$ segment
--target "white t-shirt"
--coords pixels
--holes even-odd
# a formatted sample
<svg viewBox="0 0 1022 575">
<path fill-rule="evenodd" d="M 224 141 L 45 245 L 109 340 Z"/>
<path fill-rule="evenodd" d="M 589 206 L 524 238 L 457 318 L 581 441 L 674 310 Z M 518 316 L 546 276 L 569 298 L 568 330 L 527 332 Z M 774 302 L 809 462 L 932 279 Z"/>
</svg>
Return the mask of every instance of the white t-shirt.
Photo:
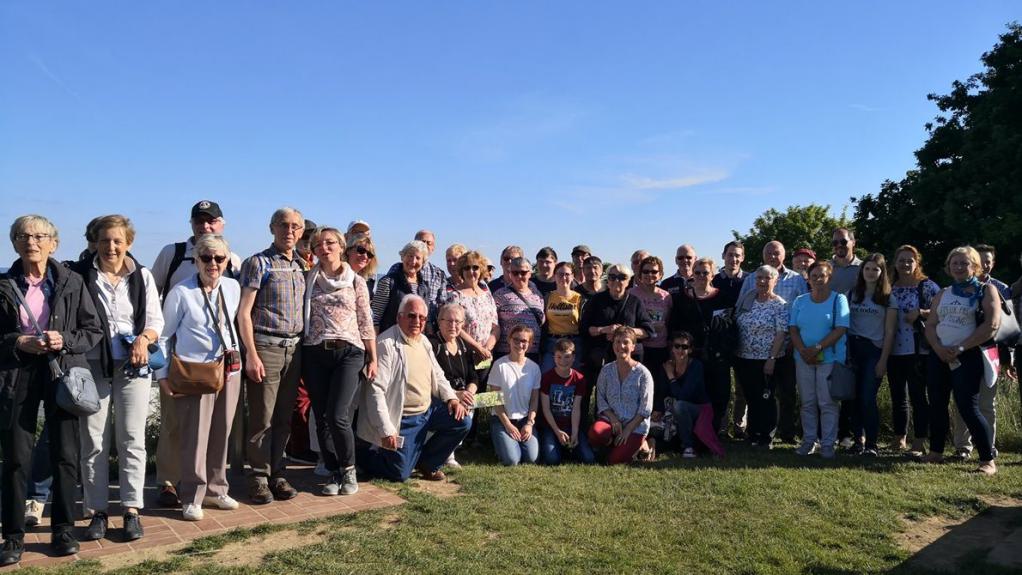
<svg viewBox="0 0 1022 575">
<path fill-rule="evenodd" d="M 532 390 L 539 388 L 542 374 L 538 365 L 527 358 L 523 366 L 511 361 L 510 356 L 505 356 L 495 361 L 489 375 L 488 385 L 503 392 L 505 412 L 510 419 L 519 419 L 527 417 Z"/>
</svg>

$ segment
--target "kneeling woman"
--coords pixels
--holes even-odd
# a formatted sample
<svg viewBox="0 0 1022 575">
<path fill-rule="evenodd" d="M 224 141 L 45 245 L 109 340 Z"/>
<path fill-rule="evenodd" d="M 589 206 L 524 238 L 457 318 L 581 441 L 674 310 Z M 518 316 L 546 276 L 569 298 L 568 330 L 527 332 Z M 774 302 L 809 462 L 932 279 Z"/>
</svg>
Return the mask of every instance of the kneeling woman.
<svg viewBox="0 0 1022 575">
<path fill-rule="evenodd" d="M 164 303 L 164 327 L 161 340 L 179 361 L 189 364 L 209 364 L 223 360 L 221 367 L 225 370 L 222 388 L 218 392 L 196 393 L 184 392 L 168 367 L 157 373 L 163 393 L 174 401 L 180 429 L 181 445 L 181 482 L 178 491 L 183 508 L 183 519 L 197 521 L 203 518 L 202 505 L 228 510 L 238 508 L 238 503 L 228 495 L 227 466 L 227 444 L 239 398 L 241 365 L 237 337 L 234 326 L 240 298 L 240 287 L 237 281 L 223 275 L 230 257 L 229 247 L 221 236 L 207 235 L 197 240 L 194 246 L 198 275 L 176 285 L 168 294 Z"/>
<path fill-rule="evenodd" d="M 683 458 L 695 458 L 694 428 L 704 405 L 710 404 L 710 400 L 706 390 L 704 367 L 700 360 L 691 357 L 694 344 L 693 335 L 683 331 L 673 335 L 671 341 L 671 357 L 658 370 L 656 401 L 657 411 L 664 412 L 665 397 L 673 399 L 673 409 L 674 419 L 683 450 Z"/>
<path fill-rule="evenodd" d="M 641 446 L 648 431 L 653 404 L 654 380 L 648 369 L 632 358 L 637 338 L 635 329 L 620 325 L 613 332 L 613 348 L 615 359 L 600 370 L 597 382 L 597 404 L 598 418 L 589 431 L 590 444 L 595 448 L 610 447 L 606 462 L 612 465 L 631 461 Z"/>
<path fill-rule="evenodd" d="M 508 338 L 509 354 L 499 359 L 493 364 L 488 381 L 490 387 L 503 393 L 504 404 L 494 408 L 491 418 L 491 435 L 498 460 L 504 465 L 512 466 L 522 462 L 535 463 L 539 456 L 539 443 L 534 431 L 537 414 L 538 397 L 541 381 L 541 373 L 538 365 L 525 356 L 532 344 L 534 333 L 530 327 L 518 324 L 512 328 Z"/>
</svg>

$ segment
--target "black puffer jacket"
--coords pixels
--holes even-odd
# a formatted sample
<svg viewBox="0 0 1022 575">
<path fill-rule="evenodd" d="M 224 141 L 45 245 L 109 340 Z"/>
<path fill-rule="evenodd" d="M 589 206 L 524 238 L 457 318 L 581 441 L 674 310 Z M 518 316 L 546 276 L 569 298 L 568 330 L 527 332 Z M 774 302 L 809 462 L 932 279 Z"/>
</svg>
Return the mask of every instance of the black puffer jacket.
<svg viewBox="0 0 1022 575">
<path fill-rule="evenodd" d="M 49 331 L 60 331 L 64 343 L 63 350 L 58 359 L 61 368 L 65 370 L 75 367 L 89 368 L 85 354 L 95 346 L 103 337 L 100 320 L 92 298 L 88 293 L 81 277 L 54 259 L 50 259 L 47 265 L 47 274 L 53 279 L 54 291 L 50 304 Z M 0 389 L 0 428 L 7 429 L 13 424 L 11 416 L 13 405 L 27 397 L 35 369 L 48 369 L 48 365 L 37 356 L 23 353 L 16 349 L 17 338 L 21 335 L 19 325 L 19 304 L 11 280 L 22 275 L 22 263 L 19 258 L 6 273 L 0 275 Z M 44 391 L 46 397 L 51 397 L 56 387 L 52 386 Z"/>
</svg>

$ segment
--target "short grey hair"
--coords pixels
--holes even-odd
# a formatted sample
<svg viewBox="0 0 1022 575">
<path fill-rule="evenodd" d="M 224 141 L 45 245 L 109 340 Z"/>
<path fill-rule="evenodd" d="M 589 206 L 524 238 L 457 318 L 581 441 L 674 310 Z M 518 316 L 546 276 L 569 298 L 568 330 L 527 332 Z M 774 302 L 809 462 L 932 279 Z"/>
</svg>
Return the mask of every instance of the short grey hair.
<svg viewBox="0 0 1022 575">
<path fill-rule="evenodd" d="M 768 265 L 762 265 L 755 271 L 755 275 L 759 275 L 763 273 L 767 275 L 772 279 L 779 277 L 779 273 L 777 269 L 772 266 Z"/>
<path fill-rule="evenodd" d="M 277 225 L 286 216 L 294 214 L 304 223 L 305 218 L 300 211 L 294 208 L 284 206 L 274 211 L 271 217 L 270 224 L 272 226 Z"/>
<path fill-rule="evenodd" d="M 428 307 L 424 299 L 420 296 L 416 294 L 406 294 L 401 300 L 399 304 L 398 311 L 399 314 L 405 311 L 412 303 L 417 302 L 421 303 L 428 311 Z"/>
<path fill-rule="evenodd" d="M 206 234 L 201 236 L 195 241 L 194 248 L 194 254 L 199 255 L 204 255 L 208 254 L 212 251 L 218 250 L 222 250 L 229 259 L 231 254 L 228 243 L 222 235 L 212 234 Z"/>
<path fill-rule="evenodd" d="M 428 253 L 428 246 L 420 240 L 414 240 L 407 243 L 399 252 L 399 256 L 402 258 L 413 250 L 417 251 L 425 257 Z"/>
<path fill-rule="evenodd" d="M 22 233 L 30 226 L 37 226 L 43 228 L 44 231 L 49 234 L 54 242 L 59 242 L 59 237 L 57 228 L 51 221 L 42 216 L 33 214 L 19 216 L 11 225 L 9 234 L 12 244 L 15 242 L 17 234 Z"/>
<path fill-rule="evenodd" d="M 528 259 L 524 257 L 517 257 L 510 260 L 509 267 L 512 269 L 528 269 L 530 272 L 532 269 L 532 265 Z"/>
<path fill-rule="evenodd" d="M 466 315 L 464 307 L 458 303 L 454 302 L 450 302 L 442 306 L 439 311 L 437 316 L 438 318 L 444 315 L 446 311 L 454 312 L 460 315 L 463 320 Z"/>
</svg>

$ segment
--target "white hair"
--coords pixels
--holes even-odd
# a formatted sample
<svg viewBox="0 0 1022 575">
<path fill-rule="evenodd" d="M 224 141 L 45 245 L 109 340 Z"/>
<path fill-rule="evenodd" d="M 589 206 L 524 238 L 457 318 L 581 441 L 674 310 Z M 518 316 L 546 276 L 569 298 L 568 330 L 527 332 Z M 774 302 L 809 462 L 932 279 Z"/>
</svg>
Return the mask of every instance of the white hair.
<svg viewBox="0 0 1022 575">
<path fill-rule="evenodd" d="M 401 300 L 399 304 L 398 311 L 399 314 L 405 311 L 412 303 L 417 302 L 421 303 L 423 306 L 428 308 L 424 299 L 420 296 L 416 294 L 406 294 Z"/>
<path fill-rule="evenodd" d="M 772 279 L 779 277 L 779 273 L 777 269 L 772 266 L 768 265 L 762 265 L 755 271 L 755 275 L 759 275 L 762 273 L 768 275 Z"/>
</svg>

